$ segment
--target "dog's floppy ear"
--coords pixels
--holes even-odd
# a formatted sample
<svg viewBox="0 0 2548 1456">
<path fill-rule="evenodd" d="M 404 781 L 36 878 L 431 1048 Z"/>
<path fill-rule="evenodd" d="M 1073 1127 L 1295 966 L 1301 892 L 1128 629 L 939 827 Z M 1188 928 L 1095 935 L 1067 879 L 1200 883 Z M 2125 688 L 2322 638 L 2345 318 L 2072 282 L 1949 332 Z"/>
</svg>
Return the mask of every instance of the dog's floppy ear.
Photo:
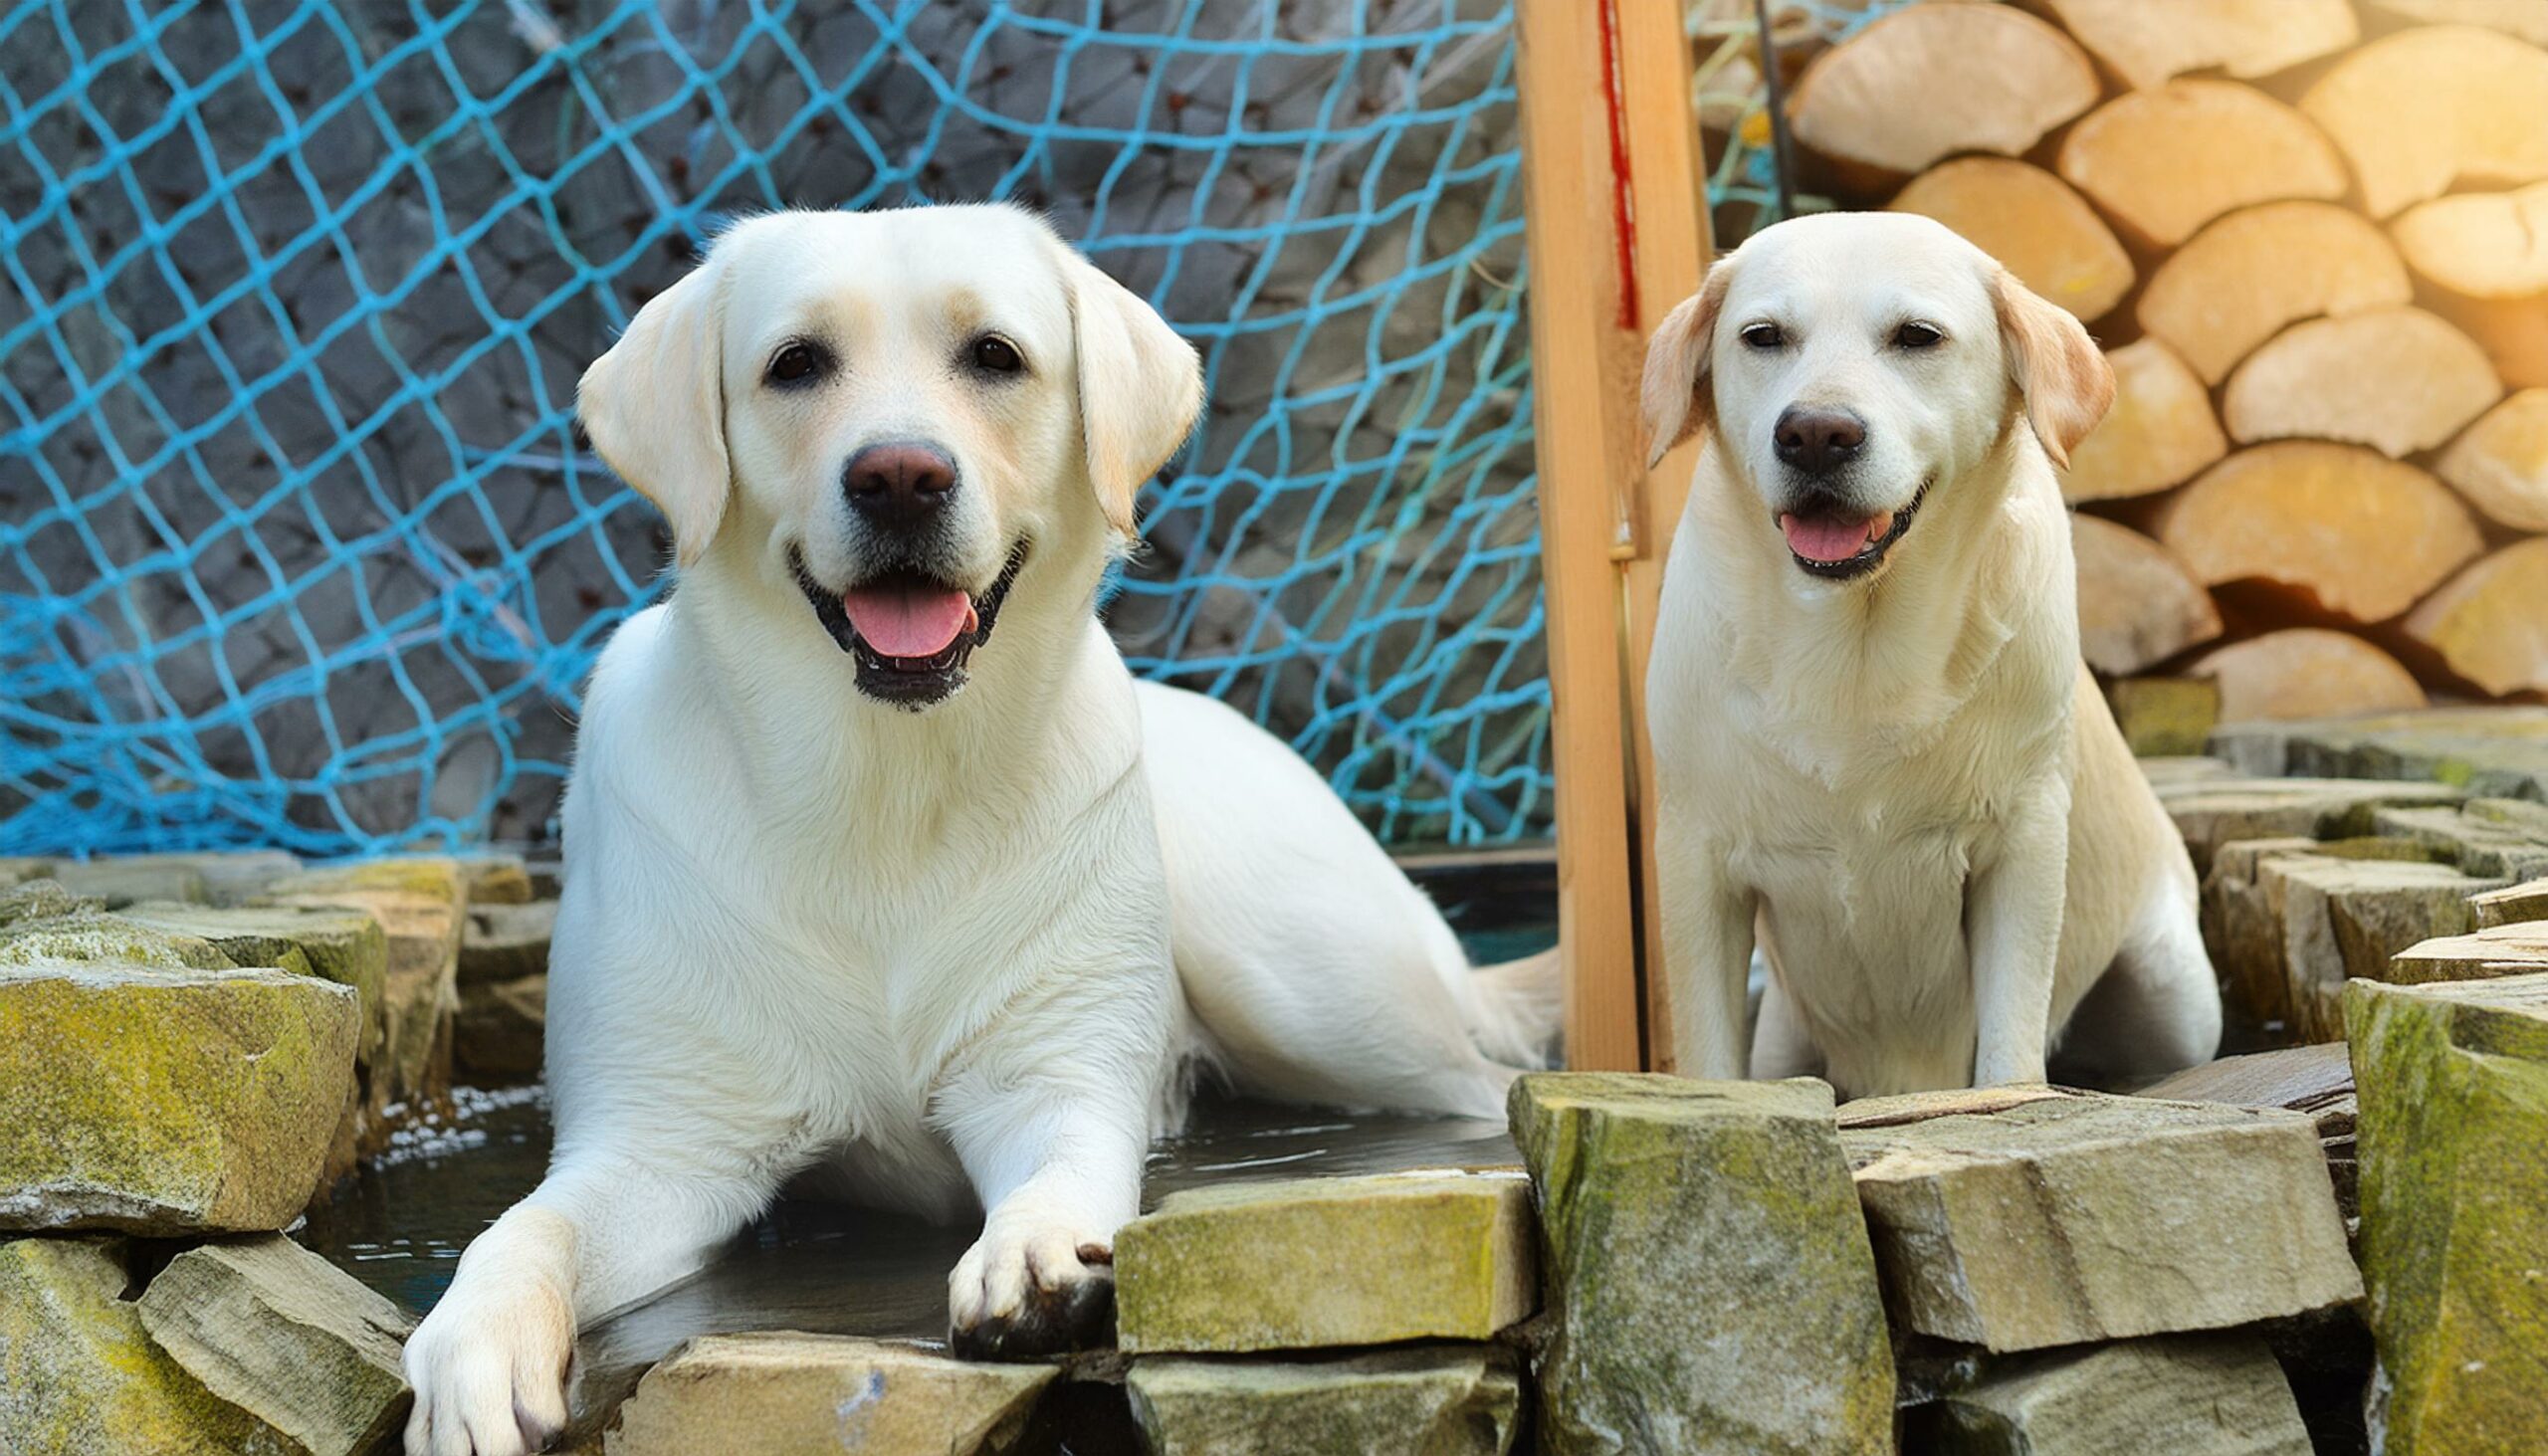
<svg viewBox="0 0 2548 1456">
<path fill-rule="evenodd" d="M 2028 422 L 2044 451 L 2056 466 L 2067 469 L 2070 454 L 2104 416 L 2116 395 L 2113 368 L 2076 317 L 2031 292 L 2003 268 L 1993 273 L 1992 292 L 2011 378 L 2022 395 Z"/>
<path fill-rule="evenodd" d="M 691 565 L 702 555 L 722 520 L 730 489 L 730 468 L 723 427 L 722 270 L 714 253 L 707 261 L 643 306 L 619 339 L 582 374 L 577 393 L 578 415 L 597 453 L 624 481 L 657 506 L 670 521 L 678 565 Z"/>
<path fill-rule="evenodd" d="M 1708 382 L 1715 326 L 1733 277 L 1731 257 L 1709 268 L 1697 293 L 1672 309 L 1649 340 L 1642 377 L 1641 406 L 1648 441 L 1647 465 L 1650 470 L 1672 449 L 1713 423 L 1713 398 Z"/>
<path fill-rule="evenodd" d="M 1065 246 L 1078 367 L 1077 383 L 1088 473 L 1109 524 L 1123 537 L 1134 537 L 1136 494 L 1181 446 L 1200 412 L 1203 390 L 1198 355 L 1147 303 Z"/>
</svg>

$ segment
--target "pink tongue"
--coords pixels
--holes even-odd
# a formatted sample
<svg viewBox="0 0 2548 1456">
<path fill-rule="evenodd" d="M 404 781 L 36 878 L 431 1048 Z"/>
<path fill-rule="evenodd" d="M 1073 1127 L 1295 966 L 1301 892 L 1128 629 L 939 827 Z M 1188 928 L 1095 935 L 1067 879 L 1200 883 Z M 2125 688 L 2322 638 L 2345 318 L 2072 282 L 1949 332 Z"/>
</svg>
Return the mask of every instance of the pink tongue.
<svg viewBox="0 0 2548 1456">
<path fill-rule="evenodd" d="M 1826 519 L 1805 519 L 1789 514 L 1780 516 L 1779 522 L 1793 552 L 1808 560 L 1825 563 L 1841 561 L 1857 555 L 1871 541 L 1880 537 L 1891 528 L 1892 519 L 1889 513 L 1854 521 Z"/>
<path fill-rule="evenodd" d="M 844 607 L 853 627 L 870 648 L 884 657 L 916 659 L 933 657 L 948 648 L 975 616 L 966 593 L 953 588 L 925 589 L 901 587 L 856 588 L 845 594 Z"/>
</svg>

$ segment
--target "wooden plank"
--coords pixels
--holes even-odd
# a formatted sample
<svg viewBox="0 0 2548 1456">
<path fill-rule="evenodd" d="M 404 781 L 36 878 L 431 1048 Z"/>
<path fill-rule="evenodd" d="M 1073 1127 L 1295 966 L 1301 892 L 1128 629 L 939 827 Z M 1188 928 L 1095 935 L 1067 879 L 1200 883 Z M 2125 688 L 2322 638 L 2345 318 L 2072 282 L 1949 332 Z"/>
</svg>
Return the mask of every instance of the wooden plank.
<svg viewBox="0 0 2548 1456">
<path fill-rule="evenodd" d="M 1624 630 L 1639 615 L 1648 620 L 1670 522 L 1678 519 L 1679 489 L 1654 490 L 1644 470 L 1636 391 L 1646 333 L 1665 310 L 1695 288 L 1702 248 L 1687 101 L 1688 57 L 1674 0 L 1525 0 L 1518 6 L 1540 502 L 1555 725 L 1560 925 L 1566 965 L 1568 1059 L 1575 1068 L 1625 1069 L 1646 1065 L 1640 964 L 1648 953 L 1638 926 L 1635 800 L 1641 749 L 1626 718 L 1643 670 L 1643 634 Z M 1654 474 L 1686 480 L 1690 461 L 1674 458 Z M 1627 154 L 1626 193 L 1613 184 L 1620 152 Z"/>
</svg>

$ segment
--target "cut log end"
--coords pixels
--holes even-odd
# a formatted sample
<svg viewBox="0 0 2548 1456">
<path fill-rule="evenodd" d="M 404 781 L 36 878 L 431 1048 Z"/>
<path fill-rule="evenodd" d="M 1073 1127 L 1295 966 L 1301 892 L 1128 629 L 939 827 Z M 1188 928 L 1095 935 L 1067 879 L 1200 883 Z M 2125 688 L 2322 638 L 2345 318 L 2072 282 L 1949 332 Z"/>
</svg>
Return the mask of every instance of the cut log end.
<svg viewBox="0 0 2548 1456">
<path fill-rule="evenodd" d="M 2117 98 L 2082 119 L 2065 138 L 2058 159 L 2058 172 L 2145 247 L 2175 247 L 2217 216 L 2260 202 L 2292 198 L 2331 200 L 2344 196 L 2348 184 L 2342 162 L 2326 138 L 2305 116 L 2258 91 L 2230 81 L 2180 81 Z"/>
<path fill-rule="evenodd" d="M 2536 0 L 2369 0 L 2375 9 L 2420 23 L 2472 25 L 2495 29 L 2537 45 L 2548 46 L 2548 5 Z"/>
<path fill-rule="evenodd" d="M 2298 103 L 2349 158 L 2366 211 L 2384 220 L 2416 202 L 2439 196 L 2460 181 L 2492 185 L 2517 184 L 2548 178 L 2548 52 L 2495 30 L 2455 24 L 2404 30 L 2349 53 L 2307 90 Z"/>
<path fill-rule="evenodd" d="M 2479 552 L 2482 541 L 2472 517 L 2449 490 L 2425 471 L 2366 449 L 2314 441 L 2280 441 L 2235 452 L 2165 503 L 2158 520 L 2157 537 L 2207 586 L 2257 579 L 2307 593 L 2324 609 L 2361 623 L 2379 622 L 2397 616 Z"/>
<path fill-rule="evenodd" d="M 2050 130 L 2095 104 L 2100 89 L 2092 63 L 2073 41 L 2052 25 L 2014 7 L 1995 5 L 1919 5 L 1894 12 L 1812 61 L 1789 101 L 1795 135 L 1805 146 L 1836 161 L 1895 175 L 1915 173 L 1954 153 L 1974 151 L 2019 156 Z"/>
<path fill-rule="evenodd" d="M 2548 693 L 2548 537 L 2533 537 L 2507 546 L 2470 565 L 2415 609 L 2405 624 L 2410 635 L 2438 652 L 2453 672 L 2491 694 Z"/>
<path fill-rule="evenodd" d="M 1941 222 L 1996 259 L 2028 288 L 2086 321 L 2102 316 L 2126 297 L 2137 278 L 2130 257 L 2092 208 L 2058 177 L 2023 162 L 1998 157 L 1963 157 L 1944 163 L 1916 177 L 1891 203 L 1891 210 L 1922 214 Z"/>
<path fill-rule="evenodd" d="M 2167 340 L 2209 385 L 2222 383 L 2241 360 L 2289 324 L 2321 315 L 2341 315 L 2410 303 L 2414 292 L 2405 264 L 2380 229 L 2340 206 L 2317 201 L 2282 201 L 2241 209 L 2207 226 L 2154 271 L 2135 312 L 2145 331 Z"/>
<path fill-rule="evenodd" d="M 2082 654 L 2096 671 L 2115 677 L 2133 675 L 2221 635 L 2222 619 L 2204 587 L 2158 542 L 2116 523 L 2093 517 L 2072 517 Z"/>
<path fill-rule="evenodd" d="M 2276 439 L 2307 438 L 2366 444 L 2396 458 L 2434 447 L 2450 438 L 2499 399 L 2503 390 L 2484 351 L 2474 340 L 2434 314 L 2407 306 L 2297 323 L 2255 351 L 2232 374 L 2224 397 L 2224 418 L 2231 438 L 2243 443 Z"/>
<path fill-rule="evenodd" d="M 2346 0 L 2048 0 L 2049 9 L 2080 43 L 2136 90 L 2155 87 L 2182 73 L 2217 68 L 2238 78 L 2260 77 L 2344 49 L 2359 40 L 2359 26 Z"/>
<path fill-rule="evenodd" d="M 2348 633 L 2311 627 L 2272 632 L 2217 649 L 2197 661 L 2191 672 L 2220 684 L 2222 723 L 2305 720 L 2427 707 L 2427 696 L 2410 671 L 2378 646 Z"/>
<path fill-rule="evenodd" d="M 2548 531 L 2548 387 L 2524 389 L 2490 410 L 2452 442 L 2436 463 L 2437 472 L 2487 517 L 2507 526 L 2530 531 Z"/>
<path fill-rule="evenodd" d="M 2061 479 L 2064 497 L 2073 502 L 2142 496 L 2177 486 L 2223 458 L 2229 449 L 2203 382 L 2161 339 L 2147 338 L 2107 353 L 2117 378 L 2116 402 L 2088 438 L 2072 450 L 2069 468 Z"/>
</svg>

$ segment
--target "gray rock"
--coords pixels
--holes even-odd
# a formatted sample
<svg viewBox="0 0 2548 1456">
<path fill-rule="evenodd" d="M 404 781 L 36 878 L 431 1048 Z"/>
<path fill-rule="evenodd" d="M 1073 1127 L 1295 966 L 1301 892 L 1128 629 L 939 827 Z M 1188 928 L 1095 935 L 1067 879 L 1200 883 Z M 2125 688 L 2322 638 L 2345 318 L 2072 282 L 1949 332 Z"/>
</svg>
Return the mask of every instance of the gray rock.
<svg viewBox="0 0 2548 1456">
<path fill-rule="evenodd" d="M 1119 1343 L 1126 1352 L 1241 1352 L 1374 1345 L 1423 1339 L 1484 1339 L 1529 1315 L 1537 1305 L 1537 1273 L 1528 1184 L 1519 1174 L 1446 1172 L 1238 1183 L 1176 1192 L 1119 1231 L 1114 1245 Z"/>
<path fill-rule="evenodd" d="M 1832 1120 L 1832 1092 L 1820 1082 L 1711 1083 L 1640 1074 L 1533 1074 L 1517 1081 L 1508 1106 L 1540 1201 L 1549 1317 L 1546 1348 L 1538 1358 L 1540 1449 L 1553 1455 L 1600 1451 L 1741 1452 L 1771 1456 L 1891 1451 L 1895 1376 L 1873 1258 Z"/>
<path fill-rule="evenodd" d="M 1363 1456 L 1382 1452 L 1407 1456 L 1501 1456 L 1513 1448 L 1520 1398 L 1518 1363 L 1509 1350 L 1474 1345 L 1402 1348 L 1323 1360 L 1147 1355 L 1135 1362 L 1126 1381 L 1136 1418 L 1152 1456 Z"/>
<path fill-rule="evenodd" d="M 1929 1441 L 1919 1448 L 1940 1456 L 2310 1456 L 2312 1446 L 2281 1367 L 2260 1341 L 2243 1335 L 2164 1337 L 2010 1360 L 1972 1388 L 1945 1397 L 1924 1424 Z"/>
<path fill-rule="evenodd" d="M 288 1435 L 315 1456 L 365 1456 L 402 1428 L 411 1398 L 400 1369 L 400 1349 L 415 1323 L 400 1310 L 316 1254 L 278 1235 L 203 1245 L 181 1253 L 152 1280 L 136 1306 L 143 1326 L 162 1351 L 222 1399 Z"/>
<path fill-rule="evenodd" d="M 2483 893 L 2472 899 L 2472 907 L 2480 930 L 2525 923 L 2548 921 L 2548 878 L 2541 878 Z"/>
<path fill-rule="evenodd" d="M 2209 871 L 2218 848 L 2235 841 L 2292 837 L 2331 839 L 2368 831 L 2373 811 L 2389 806 L 2455 805 L 2466 795 L 2442 784 L 2307 778 L 2195 779 L 2152 787 L 2185 838 L 2199 874 Z"/>
<path fill-rule="evenodd" d="M 791 1332 L 695 1338 L 645 1375 L 603 1442 L 607 1456 L 696 1456 L 735 1449 L 745 1437 L 756 1454 L 858 1452 L 865 1456 L 986 1456 L 1013 1448 L 1040 1394 L 1057 1376 L 1051 1365 L 967 1362 L 908 1345 Z"/>
<path fill-rule="evenodd" d="M 516 981 L 545 973 L 557 906 L 555 901 L 482 904 L 473 899 L 467 915 L 460 952 L 458 979 L 462 987 L 500 981 Z"/>
<path fill-rule="evenodd" d="M 2361 1290 L 2315 1126 L 2302 1114 L 2037 1090 L 1999 1089 L 1862 1100 L 1841 1111 L 1841 1133 L 1865 1207 L 1890 1307 L 1911 1330 L 2004 1352 L 2154 1334 L 2222 1329 L 2359 1299 Z"/>
</svg>

